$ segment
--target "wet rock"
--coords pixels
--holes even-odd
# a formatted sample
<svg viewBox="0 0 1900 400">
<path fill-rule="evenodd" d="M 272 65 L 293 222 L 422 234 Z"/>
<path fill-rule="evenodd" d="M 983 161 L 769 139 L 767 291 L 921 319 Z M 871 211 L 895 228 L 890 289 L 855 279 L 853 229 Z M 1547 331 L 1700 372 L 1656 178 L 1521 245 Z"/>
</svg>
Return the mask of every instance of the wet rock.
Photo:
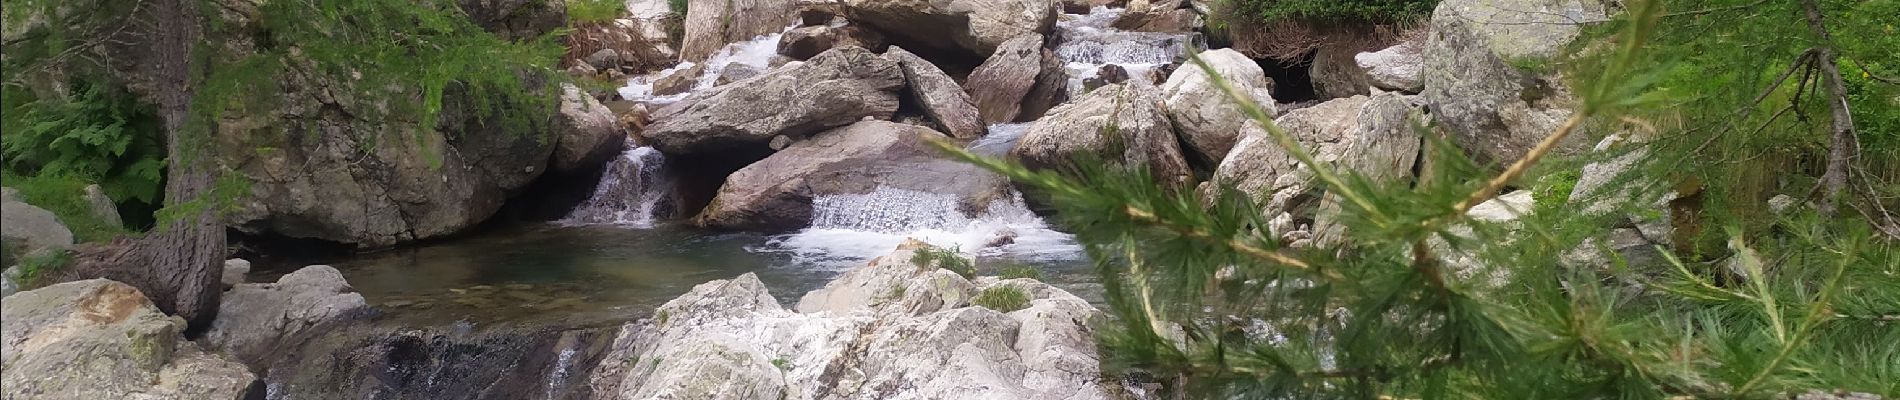
<svg viewBox="0 0 1900 400">
<path fill-rule="evenodd" d="M 706 71 L 706 66 L 702 64 L 695 64 L 684 68 L 679 69 L 654 81 L 652 88 L 652 94 L 660 96 L 668 96 L 687 92 L 694 88 L 700 78 Z"/>
<path fill-rule="evenodd" d="M 112 198 L 97 184 L 89 184 L 83 188 L 83 198 L 86 202 L 89 211 L 101 222 L 110 226 L 124 226 L 123 221 Z"/>
<path fill-rule="evenodd" d="M 1098 88 L 1112 84 L 1118 84 L 1128 81 L 1131 77 L 1126 69 L 1118 64 L 1106 64 L 1099 68 L 1095 75 L 1084 80 L 1083 84 L 1085 91 L 1091 91 Z"/>
<path fill-rule="evenodd" d="M 899 0 L 844 0 L 845 16 L 853 22 L 884 32 L 896 43 L 912 50 L 927 49 L 952 51 L 979 58 L 989 56 L 1008 41 L 1028 34 L 1047 35 L 1053 28 L 1058 8 L 1055 0 L 943 0 L 921 1 Z"/>
<path fill-rule="evenodd" d="M 67 248 L 74 244 L 73 234 L 52 212 L 24 202 L 13 188 L 6 188 L 8 194 L 0 199 L 0 238 L 16 244 L 8 250 L 24 254 L 28 254 L 40 249 L 51 248 Z"/>
<path fill-rule="evenodd" d="M 1145 88 L 1134 85 L 1111 85 L 1091 92 L 1079 99 L 1054 109 L 1044 118 L 1036 122 L 1009 154 L 1031 168 L 1046 169 L 1071 168 L 1076 157 L 1088 155 L 1119 165 L 1147 168 L 1161 185 L 1179 188 L 1191 184 L 1192 176 L 1160 101 L 1150 93 L 1151 87 Z"/>
<path fill-rule="evenodd" d="M 0 397 L 27 399 L 242 399 L 257 378 L 241 364 L 203 350 L 180 335 L 186 324 L 181 319 L 164 315 L 134 287 L 108 280 L 96 279 L 58 284 L 9 296 L 0 305 L 0 318 L 7 322 L 0 329 L 0 362 L 7 366 L 0 374 Z"/>
<path fill-rule="evenodd" d="M 829 25 L 836 16 L 828 10 L 824 10 L 812 8 L 807 8 L 799 10 L 799 19 L 802 26 L 816 26 Z"/>
<path fill-rule="evenodd" d="M 1013 122 L 1021 110 L 1022 101 L 1035 83 L 1041 67 L 1043 36 L 1039 34 L 1028 34 L 1011 39 L 997 47 L 996 51 L 970 74 L 964 86 L 975 104 L 985 124 Z"/>
<path fill-rule="evenodd" d="M 284 276 L 275 283 L 239 284 L 223 294 L 218 316 L 202 339 L 208 346 L 236 357 L 248 365 L 261 370 L 267 367 L 287 349 L 331 328 L 333 324 L 344 321 L 368 311 L 364 298 L 353 289 L 335 268 L 314 264 Z"/>
<path fill-rule="evenodd" d="M 746 146 L 762 146 L 776 135 L 804 137 L 829 128 L 846 125 L 866 117 L 889 118 L 898 108 L 898 92 L 904 85 L 903 73 L 896 63 L 858 47 L 841 47 L 823 53 L 809 61 L 780 68 L 748 80 L 748 84 L 723 86 L 696 93 L 679 102 L 657 111 L 644 134 L 654 147 L 669 154 L 688 154 L 723 150 Z"/>
<path fill-rule="evenodd" d="M 1431 34 L 1424 47 L 1423 98 L 1436 117 L 1448 130 L 1453 143 L 1473 154 L 1482 162 L 1509 163 L 1517 160 L 1570 117 L 1573 100 L 1561 78 L 1534 65 L 1551 62 L 1582 32 L 1580 22 L 1605 20 L 1603 5 L 1593 0 L 1448 0 L 1439 4 L 1431 19 Z M 1568 154 L 1587 149 L 1586 135 L 1572 135 L 1573 140 L 1562 144 L 1557 154 Z"/>
<path fill-rule="evenodd" d="M 928 128 L 886 121 L 865 121 L 818 134 L 809 139 L 796 142 L 764 159 L 731 174 L 712 201 L 694 221 L 702 226 L 751 230 L 789 230 L 805 227 L 812 222 L 813 199 L 826 195 L 863 194 L 878 190 L 907 190 L 950 194 L 960 199 L 966 209 L 981 210 L 1007 192 L 1007 184 L 1001 178 L 968 164 L 948 159 L 926 141 L 944 136 Z"/>
<path fill-rule="evenodd" d="M 1417 93 L 1424 88 L 1420 77 L 1424 67 L 1422 53 L 1423 42 L 1407 41 L 1375 52 L 1363 52 L 1354 56 L 1355 63 L 1364 70 L 1373 86 L 1383 89 Z"/>
<path fill-rule="evenodd" d="M 598 168 L 618 153 L 627 135 L 614 112 L 588 94 L 572 84 L 563 84 L 563 94 L 560 99 L 559 114 L 556 124 L 556 142 L 550 166 L 554 171 L 568 173 L 590 171 Z"/>
<path fill-rule="evenodd" d="M 751 78 L 762 74 L 757 68 L 741 63 L 732 63 L 721 69 L 715 81 L 715 85 L 723 85 Z"/>
<path fill-rule="evenodd" d="M 883 56 L 898 63 L 902 69 L 908 86 L 907 95 L 914 102 L 922 107 L 926 115 L 950 136 L 961 139 L 974 139 L 983 135 L 986 129 L 974 103 L 957 82 L 932 63 L 901 48 L 893 46 Z"/>
<path fill-rule="evenodd" d="M 1189 66 L 1175 70 L 1161 87 L 1161 95 L 1169 117 L 1178 128 L 1183 139 L 1198 160 L 1213 164 L 1224 158 L 1243 134 L 1243 127 L 1249 119 L 1225 93 L 1215 86 L 1209 75 L 1199 67 Z M 1247 96 L 1268 115 L 1276 115 L 1275 102 L 1270 93 L 1275 84 L 1253 60 L 1231 48 L 1201 52 L 1199 57 L 1215 70 L 1237 92 Z"/>
<path fill-rule="evenodd" d="M 781 0 L 688 0 L 684 23 L 684 36 L 679 54 L 682 61 L 702 62 L 728 43 L 744 41 L 760 35 L 778 32 L 797 16 L 796 2 Z"/>
<path fill-rule="evenodd" d="M 1090 325 L 1102 315 L 1081 299 L 1059 289 L 1028 279 L 1002 280 L 986 277 L 972 282 L 946 270 L 919 267 L 908 262 L 918 245 L 915 241 L 846 274 L 802 300 L 798 312 L 781 308 L 753 274 L 706 283 L 661 307 L 657 317 L 624 326 L 607 358 L 636 360 L 629 363 L 604 363 L 596 369 L 589 387 L 600 398 L 894 398 L 1103 399 L 1109 396 L 1097 382 L 1100 374 Z M 971 305 L 968 300 L 983 289 L 1012 286 L 1032 298 L 1028 308 L 1006 313 Z"/>
</svg>

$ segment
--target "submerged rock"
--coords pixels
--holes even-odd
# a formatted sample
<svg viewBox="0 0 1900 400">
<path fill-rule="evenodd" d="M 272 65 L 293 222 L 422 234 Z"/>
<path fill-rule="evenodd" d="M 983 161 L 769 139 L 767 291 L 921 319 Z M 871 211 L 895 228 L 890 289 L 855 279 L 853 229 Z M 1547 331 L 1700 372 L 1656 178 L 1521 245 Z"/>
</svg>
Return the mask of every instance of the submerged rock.
<svg viewBox="0 0 1900 400">
<path fill-rule="evenodd" d="M 948 399 L 1105 399 L 1091 328 L 1102 314 L 1083 300 L 1057 288 L 1028 279 L 1004 280 L 985 277 L 972 282 L 946 270 L 919 267 L 909 261 L 922 244 L 912 241 L 807 295 L 796 311 L 781 308 L 754 274 L 705 283 L 661 307 L 656 317 L 624 326 L 605 360 L 630 360 L 597 366 L 589 386 L 597 398 L 802 399 L 874 399 L 897 398 Z M 1003 287 L 1021 291 L 1031 300 L 1021 310 L 993 310 L 969 303 L 978 292 Z"/>
<path fill-rule="evenodd" d="M 1179 129 L 1183 140 L 1199 159 L 1210 163 L 1217 163 L 1230 151 L 1242 135 L 1244 126 L 1249 119 L 1229 96 L 1214 85 L 1210 77 L 1203 69 L 1193 65 L 1188 65 L 1174 71 L 1161 87 L 1161 95 L 1169 117 Z M 1275 84 L 1253 60 L 1231 48 L 1201 52 L 1198 56 L 1217 72 L 1236 92 L 1249 97 L 1267 116 L 1276 115 L 1275 102 L 1270 93 Z"/>
<path fill-rule="evenodd" d="M 0 365 L 6 366 L 0 374 L 0 397 L 11 399 L 225 399 L 236 400 L 246 398 L 257 378 L 240 363 L 204 351 L 181 336 L 185 321 L 162 314 L 144 295 L 129 285 L 102 279 L 57 284 L 16 294 L 0 303 L 0 318 L 6 322 L 0 329 Z"/>
<path fill-rule="evenodd" d="M 1158 99 L 1153 96 L 1151 86 L 1135 84 L 1104 86 L 1073 102 L 1053 109 L 1048 116 L 1034 123 L 1010 154 L 1031 168 L 1046 169 L 1073 168 L 1077 157 L 1096 157 L 1106 162 L 1130 167 L 1147 168 L 1159 184 L 1177 188 L 1189 185 L 1192 177 L 1173 130 Z"/>
<path fill-rule="evenodd" d="M 261 370 L 286 349 L 327 331 L 329 325 L 368 311 L 364 298 L 353 289 L 333 266 L 313 265 L 298 270 L 279 279 L 276 283 L 238 284 L 223 294 L 218 315 L 203 338 L 207 345 L 222 352 L 235 356 L 245 363 Z"/>
<path fill-rule="evenodd" d="M 1424 47 L 1423 98 L 1434 114 L 1448 129 L 1453 143 L 1474 154 L 1482 162 L 1507 164 L 1520 158 L 1571 116 L 1574 101 L 1562 81 L 1548 66 L 1562 56 L 1562 50 L 1582 33 L 1581 22 L 1605 20 L 1603 5 L 1596 0 L 1448 0 L 1439 4 L 1430 21 L 1432 32 Z M 1563 154 L 1587 149 L 1586 135 L 1575 135 L 1558 150 Z"/>
<path fill-rule="evenodd" d="M 904 86 L 904 75 L 897 64 L 863 48 L 848 46 L 833 49 L 802 63 L 779 68 L 748 80 L 746 84 L 723 86 L 695 93 L 680 102 L 658 110 L 643 134 L 653 146 L 669 154 L 692 154 L 752 146 L 762 147 L 775 136 L 783 135 L 801 138 L 823 130 L 852 123 L 866 117 L 889 118 L 898 108 L 897 92 Z"/>
<path fill-rule="evenodd" d="M 942 134 L 923 127 L 885 121 L 865 121 L 815 135 L 812 139 L 796 142 L 764 159 L 731 174 L 712 201 L 694 221 L 703 226 L 735 229 L 790 230 L 810 225 L 813 215 L 813 200 L 821 196 L 866 193 L 881 189 L 896 189 L 951 194 L 963 203 L 965 209 L 980 210 L 1007 193 L 1007 182 L 975 166 L 950 159 L 928 143 L 931 138 L 943 138 Z"/>
</svg>

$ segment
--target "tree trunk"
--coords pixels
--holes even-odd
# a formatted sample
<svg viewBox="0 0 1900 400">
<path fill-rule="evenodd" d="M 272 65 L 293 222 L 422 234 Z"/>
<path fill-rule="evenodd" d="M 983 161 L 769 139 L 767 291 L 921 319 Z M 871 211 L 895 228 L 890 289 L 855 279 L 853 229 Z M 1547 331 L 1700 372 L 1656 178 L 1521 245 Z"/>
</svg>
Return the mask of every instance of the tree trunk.
<svg viewBox="0 0 1900 400">
<path fill-rule="evenodd" d="M 1832 215 L 1835 211 L 1837 199 L 1846 188 L 1847 170 L 1852 154 L 1852 148 L 1856 139 L 1845 87 L 1836 62 L 1830 35 L 1823 22 L 1823 15 L 1817 0 L 1804 0 L 1803 4 L 1809 26 L 1818 41 L 1817 65 L 1822 73 L 1830 95 L 1828 102 L 1831 112 L 1831 126 L 1832 134 L 1828 162 L 1822 179 L 1823 191 L 1818 210 L 1824 215 Z"/>
<path fill-rule="evenodd" d="M 197 72 L 193 72 L 193 45 L 199 40 L 201 25 L 193 8 L 194 0 L 151 0 L 135 19 L 147 25 L 137 43 L 146 49 L 134 72 L 150 85 L 146 94 L 157 102 L 168 145 L 165 203 L 169 210 L 182 211 L 161 221 L 159 227 L 144 237 L 77 249 L 74 265 L 61 271 L 57 280 L 108 278 L 135 286 L 161 310 L 187 319 L 191 331 L 201 331 L 215 317 L 221 292 L 220 281 L 226 249 L 225 229 L 218 217 L 216 202 L 210 196 L 218 174 L 204 124 L 192 125 L 192 104 Z"/>
</svg>

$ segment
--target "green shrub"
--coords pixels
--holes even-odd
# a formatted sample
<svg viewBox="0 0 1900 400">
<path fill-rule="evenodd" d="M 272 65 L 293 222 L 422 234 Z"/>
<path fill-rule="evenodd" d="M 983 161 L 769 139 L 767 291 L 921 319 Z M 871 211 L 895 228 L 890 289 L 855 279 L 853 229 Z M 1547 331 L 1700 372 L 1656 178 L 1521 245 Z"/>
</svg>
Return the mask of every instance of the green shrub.
<svg viewBox="0 0 1900 400">
<path fill-rule="evenodd" d="M 69 86 L 70 95 L 65 98 L 33 99 L 9 106 L 4 112 L 4 134 L 0 134 L 0 153 L 4 153 L 4 169 L 20 176 L 68 176 L 87 183 L 97 183 L 114 201 L 157 205 L 161 200 L 165 151 L 162 141 L 159 121 L 149 108 L 121 88 L 98 82 L 80 81 Z M 18 90 L 8 90 L 9 102 L 32 95 Z"/>
<path fill-rule="evenodd" d="M 51 211 L 73 234 L 76 242 L 102 242 L 130 232 L 127 228 L 102 220 L 92 210 L 90 205 L 83 197 L 85 186 L 89 184 L 82 179 L 60 175 L 46 175 L 30 177 L 24 177 L 0 170 L 0 180 L 4 181 L 6 186 L 18 189 L 23 202 Z"/>
<path fill-rule="evenodd" d="M 1019 264 L 1013 264 L 1003 268 L 1000 272 L 999 276 L 1004 279 L 1032 279 L 1042 281 L 1045 277 L 1041 270 L 1029 265 Z"/>
<path fill-rule="evenodd" d="M 967 279 L 974 279 L 976 272 L 975 268 L 970 259 L 963 257 L 957 249 L 948 249 L 932 246 L 926 246 L 913 252 L 910 262 L 921 268 L 940 268 L 949 270 Z"/>
<path fill-rule="evenodd" d="M 1287 20 L 1391 22 L 1420 18 L 1429 15 L 1437 4 L 1437 0 L 1236 0 L 1230 4 L 1243 16 L 1251 17 L 1264 22 Z"/>
<path fill-rule="evenodd" d="M 568 0 L 567 6 L 569 24 L 610 21 L 620 16 L 625 12 L 625 4 L 617 0 Z"/>
<path fill-rule="evenodd" d="M 1021 289 L 1011 285 L 997 285 L 982 291 L 972 300 L 973 304 L 1000 312 L 1008 313 L 1026 308 L 1030 300 L 1028 295 Z"/>
<path fill-rule="evenodd" d="M 70 264 L 72 260 L 70 253 L 64 249 L 34 253 L 26 255 L 19 264 L 20 272 L 19 282 L 22 287 L 36 287 L 39 279 Z"/>
<path fill-rule="evenodd" d="M 789 371 L 794 368 L 794 364 L 789 360 L 781 357 L 782 358 L 776 358 L 771 361 L 773 365 L 781 370 L 785 371 Z"/>
</svg>

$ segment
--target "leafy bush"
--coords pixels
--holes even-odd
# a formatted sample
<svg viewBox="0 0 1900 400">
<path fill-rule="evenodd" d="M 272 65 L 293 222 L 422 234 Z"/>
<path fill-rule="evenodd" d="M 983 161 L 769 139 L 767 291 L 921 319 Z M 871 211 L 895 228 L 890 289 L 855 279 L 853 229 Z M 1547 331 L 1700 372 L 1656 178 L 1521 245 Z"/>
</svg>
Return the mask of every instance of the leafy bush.
<svg viewBox="0 0 1900 400">
<path fill-rule="evenodd" d="M 948 249 L 932 246 L 925 246 L 914 251 L 910 262 L 920 268 L 940 268 L 949 270 L 967 279 L 974 279 L 976 272 L 974 265 L 971 260 L 961 255 L 957 249 Z"/>
<path fill-rule="evenodd" d="M 165 151 L 162 141 L 159 122 L 150 109 L 124 90 L 101 82 L 79 81 L 69 87 L 70 95 L 65 98 L 35 99 L 5 110 L 4 131 L 0 145 L 6 170 L 20 176 L 65 176 L 88 183 L 98 183 L 114 201 L 157 205 L 161 200 Z M 23 91 L 9 91 L 8 96 L 31 96 Z"/>
<path fill-rule="evenodd" d="M 972 300 L 973 304 L 996 311 L 1007 313 L 1023 309 L 1027 307 L 1030 300 L 1028 295 L 1021 289 L 1011 285 L 996 285 L 982 291 Z"/>
</svg>

